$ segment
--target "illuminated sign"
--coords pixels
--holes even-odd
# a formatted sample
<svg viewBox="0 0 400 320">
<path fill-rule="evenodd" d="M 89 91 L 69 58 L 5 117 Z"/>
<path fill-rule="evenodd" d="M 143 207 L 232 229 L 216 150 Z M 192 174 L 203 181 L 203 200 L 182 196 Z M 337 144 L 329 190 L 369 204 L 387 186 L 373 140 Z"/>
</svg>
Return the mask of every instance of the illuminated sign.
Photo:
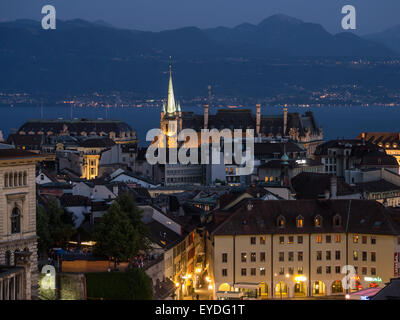
<svg viewBox="0 0 400 320">
<path fill-rule="evenodd" d="M 364 277 L 364 280 L 368 282 L 382 282 L 382 279 L 379 277 Z"/>
<path fill-rule="evenodd" d="M 293 279 L 297 282 L 304 282 L 308 279 L 304 276 L 297 276 Z"/>
</svg>

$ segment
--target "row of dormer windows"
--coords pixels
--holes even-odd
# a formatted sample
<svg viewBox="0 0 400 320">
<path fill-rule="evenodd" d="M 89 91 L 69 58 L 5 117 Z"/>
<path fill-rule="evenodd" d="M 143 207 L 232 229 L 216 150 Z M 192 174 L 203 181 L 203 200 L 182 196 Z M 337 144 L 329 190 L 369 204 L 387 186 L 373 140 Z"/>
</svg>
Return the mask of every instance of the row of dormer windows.
<svg viewBox="0 0 400 320">
<path fill-rule="evenodd" d="M 313 220 L 313 223 L 315 227 L 322 227 L 323 219 L 321 215 L 316 215 Z M 283 229 L 286 225 L 286 220 L 284 216 L 279 216 L 277 220 L 277 226 Z M 304 225 L 304 217 L 300 215 L 296 217 L 296 227 L 301 229 Z M 340 227 L 341 225 L 341 216 L 339 215 L 335 215 L 332 220 L 333 226 Z"/>
</svg>

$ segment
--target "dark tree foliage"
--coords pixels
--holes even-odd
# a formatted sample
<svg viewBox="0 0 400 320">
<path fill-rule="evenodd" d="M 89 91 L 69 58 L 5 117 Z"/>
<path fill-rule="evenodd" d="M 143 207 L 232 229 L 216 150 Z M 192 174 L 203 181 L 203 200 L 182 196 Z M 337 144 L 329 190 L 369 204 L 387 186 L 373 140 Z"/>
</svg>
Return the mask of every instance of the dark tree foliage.
<svg viewBox="0 0 400 320">
<path fill-rule="evenodd" d="M 126 261 L 138 254 L 141 246 L 139 234 L 132 225 L 128 215 L 122 210 L 118 201 L 115 201 L 103 216 L 99 224 L 96 226 L 94 235 L 96 243 L 94 249 L 95 255 L 105 256 L 114 261 L 114 266 L 115 268 L 120 261 Z"/>
<path fill-rule="evenodd" d="M 75 232 L 73 224 L 73 216 L 63 208 L 59 206 L 59 202 L 54 198 L 49 198 L 46 207 L 38 206 L 37 211 L 37 234 L 39 238 L 38 241 L 38 248 L 41 253 L 48 251 L 51 247 L 65 247 L 68 242 L 74 234 Z"/>
</svg>

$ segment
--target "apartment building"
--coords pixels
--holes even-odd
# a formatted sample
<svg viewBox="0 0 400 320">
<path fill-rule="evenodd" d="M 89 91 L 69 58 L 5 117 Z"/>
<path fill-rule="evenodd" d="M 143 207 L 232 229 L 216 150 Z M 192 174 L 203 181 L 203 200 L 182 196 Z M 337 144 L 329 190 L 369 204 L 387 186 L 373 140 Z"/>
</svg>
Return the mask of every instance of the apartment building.
<svg viewBox="0 0 400 320">
<path fill-rule="evenodd" d="M 391 211 L 375 201 L 359 200 L 318 200 L 276 201 L 245 200 L 234 209 L 230 215 L 211 232 L 211 241 L 212 247 L 210 251 L 213 267 L 214 294 L 217 299 L 237 299 L 242 297 L 255 298 L 271 298 L 280 299 L 297 297 L 343 295 L 350 291 L 376 286 L 382 286 L 392 278 L 397 277 L 399 272 L 396 259 L 400 251 L 400 227 L 393 219 Z"/>
</svg>

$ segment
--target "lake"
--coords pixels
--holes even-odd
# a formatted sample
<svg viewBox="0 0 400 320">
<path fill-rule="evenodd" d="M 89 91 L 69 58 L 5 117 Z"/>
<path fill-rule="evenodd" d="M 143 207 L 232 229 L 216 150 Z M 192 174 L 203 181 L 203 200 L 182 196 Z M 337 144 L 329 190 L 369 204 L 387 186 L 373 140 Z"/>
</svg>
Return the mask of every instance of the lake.
<svg viewBox="0 0 400 320">
<path fill-rule="evenodd" d="M 336 139 L 337 137 L 356 138 L 360 132 L 367 131 L 400 132 L 400 107 L 352 107 L 313 107 L 307 108 L 289 107 L 288 112 L 298 112 L 303 113 L 310 110 L 314 112 L 318 125 L 323 127 L 324 135 L 325 140 Z M 140 145 L 142 146 L 146 145 L 145 136 L 147 131 L 152 128 L 158 128 L 160 124 L 160 108 L 152 107 L 114 107 L 110 108 L 78 107 L 71 109 L 70 107 L 59 106 L 55 107 L 43 107 L 43 118 L 62 118 L 66 119 L 75 118 L 83 118 L 94 119 L 101 118 L 106 119 L 122 120 L 129 124 L 138 134 Z M 41 107 L 0 107 L 0 130 L 2 130 L 5 138 L 16 129 L 17 129 L 28 119 L 41 119 Z M 282 107 L 262 107 L 262 114 L 282 114 Z M 197 113 L 204 113 L 202 107 L 182 107 L 183 111 L 193 111 Z M 210 113 L 215 113 L 218 108 L 210 108 Z M 251 108 L 255 114 L 255 106 Z"/>
</svg>

